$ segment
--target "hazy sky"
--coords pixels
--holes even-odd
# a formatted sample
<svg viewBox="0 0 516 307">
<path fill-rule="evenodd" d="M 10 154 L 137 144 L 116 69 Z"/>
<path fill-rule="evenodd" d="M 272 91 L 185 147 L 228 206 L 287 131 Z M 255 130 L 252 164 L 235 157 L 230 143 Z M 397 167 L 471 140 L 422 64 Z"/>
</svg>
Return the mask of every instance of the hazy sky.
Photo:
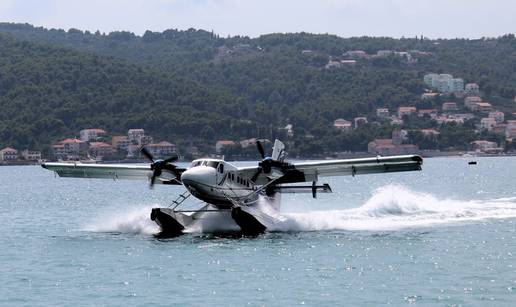
<svg viewBox="0 0 516 307">
<path fill-rule="evenodd" d="M 493 37 L 516 32 L 516 0 L 316 0 L 127 0 L 0 0 L 0 21 L 25 22 L 39 26 L 68 29 L 72 27 L 84 30 L 107 32 L 115 30 L 126 30 L 141 34 L 146 30 L 161 31 L 171 28 L 186 29 L 191 27 L 214 31 L 223 36 L 240 34 L 255 37 L 261 34 L 276 32 L 307 32 L 336 34 L 343 37 L 368 35 L 375 36 L 412 37 L 416 35 L 422 35 L 433 38 L 451 38 L 460 37 L 477 38 L 485 36 Z"/>
</svg>

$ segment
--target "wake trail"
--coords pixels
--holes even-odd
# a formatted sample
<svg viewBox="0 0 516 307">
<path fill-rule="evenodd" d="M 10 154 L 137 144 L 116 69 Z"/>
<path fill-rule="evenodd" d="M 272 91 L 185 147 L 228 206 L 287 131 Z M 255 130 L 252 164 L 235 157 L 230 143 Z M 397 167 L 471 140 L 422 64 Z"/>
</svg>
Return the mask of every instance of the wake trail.
<svg viewBox="0 0 516 307">
<path fill-rule="evenodd" d="M 374 191 L 369 199 L 360 207 L 349 209 L 317 211 L 311 211 L 304 213 L 285 213 L 276 211 L 264 198 L 260 202 L 261 209 L 268 214 L 277 218 L 279 222 L 267 230 L 280 232 L 297 231 L 327 231 L 331 230 L 372 231 L 400 230 L 410 228 L 432 227 L 439 225 L 459 225 L 463 223 L 494 219 L 516 218 L 516 197 L 502 198 L 490 200 L 478 200 L 466 201 L 447 199 L 440 199 L 430 194 L 417 192 L 398 185 L 387 185 Z M 150 218 L 151 208 L 156 205 L 121 211 L 105 216 L 85 227 L 85 231 L 100 232 L 110 232 L 144 234 L 156 234 L 161 230 Z M 231 230 L 238 230 L 234 222 L 229 223 L 215 217 L 211 219 L 205 219 L 198 223 L 204 223 L 190 228 L 187 232 L 209 232 L 211 228 L 220 231 L 224 226 Z"/>
<path fill-rule="evenodd" d="M 313 211 L 305 213 L 284 213 L 283 216 L 287 218 L 286 222 L 277 225 L 276 231 L 305 231 L 328 230 L 354 230 L 371 231 L 394 230 L 421 227 L 430 227 L 436 225 L 453 224 L 490 219 L 516 218 L 516 197 L 498 199 L 482 201 L 478 200 L 468 201 L 445 199 L 439 199 L 430 194 L 415 192 L 399 185 L 387 185 L 376 190 L 368 201 L 358 208 L 339 210 Z"/>
</svg>

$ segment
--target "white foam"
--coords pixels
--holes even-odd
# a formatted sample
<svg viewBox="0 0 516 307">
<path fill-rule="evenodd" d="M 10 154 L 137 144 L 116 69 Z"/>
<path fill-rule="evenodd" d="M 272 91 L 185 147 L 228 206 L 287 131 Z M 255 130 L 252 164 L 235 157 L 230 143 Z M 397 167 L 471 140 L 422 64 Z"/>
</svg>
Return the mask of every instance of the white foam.
<svg viewBox="0 0 516 307">
<path fill-rule="evenodd" d="M 489 219 L 516 218 L 516 199 L 512 198 L 498 199 L 486 201 L 463 201 L 447 199 L 440 199 L 428 194 L 415 192 L 397 185 L 388 185 L 376 190 L 368 201 L 360 207 L 346 210 L 314 211 L 306 213 L 285 213 L 287 222 L 277 225 L 277 231 L 304 231 L 327 230 L 361 230 L 370 231 L 391 230 L 447 224 L 454 224 Z"/>
<path fill-rule="evenodd" d="M 97 221 L 85 227 L 85 231 L 100 232 L 115 232 L 122 233 L 145 234 L 154 234 L 159 232 L 160 230 L 158 225 L 150 219 L 150 214 L 152 207 L 143 207 L 141 208 L 134 208 L 122 211 L 118 210 L 114 213 L 107 215 L 105 215 Z"/>
</svg>

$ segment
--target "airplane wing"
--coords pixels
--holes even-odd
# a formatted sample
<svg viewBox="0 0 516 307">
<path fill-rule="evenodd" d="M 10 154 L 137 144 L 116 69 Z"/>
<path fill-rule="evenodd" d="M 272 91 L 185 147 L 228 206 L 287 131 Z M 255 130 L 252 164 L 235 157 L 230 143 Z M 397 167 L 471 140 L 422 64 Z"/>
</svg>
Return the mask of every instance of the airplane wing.
<svg viewBox="0 0 516 307">
<path fill-rule="evenodd" d="M 44 163 L 40 165 L 46 169 L 53 171 L 61 177 L 87 178 L 118 179 L 138 179 L 149 180 L 152 176 L 152 170 L 150 165 L 113 164 L 93 164 L 71 163 Z M 155 183 L 175 184 L 169 180 L 176 178 L 174 174 L 163 168 L 163 173 Z M 181 173 L 184 169 L 176 169 Z"/>
<path fill-rule="evenodd" d="M 335 176 L 370 174 L 377 173 L 398 172 L 421 170 L 421 166 L 423 162 L 422 157 L 417 155 L 403 155 L 401 156 L 380 157 L 352 159 L 334 160 L 310 162 L 293 163 L 293 168 L 298 171 L 303 173 L 306 178 L 320 177 Z"/>
<path fill-rule="evenodd" d="M 403 155 L 399 156 L 379 157 L 352 159 L 330 160 L 290 163 L 282 173 L 274 170 L 269 174 L 261 173 L 255 180 L 255 184 L 264 184 L 273 179 L 277 179 L 277 183 L 289 183 L 318 181 L 319 177 L 354 175 L 380 173 L 397 172 L 421 170 L 423 159 L 417 155 Z M 259 167 L 246 167 L 240 170 L 250 178 L 259 171 Z"/>
</svg>

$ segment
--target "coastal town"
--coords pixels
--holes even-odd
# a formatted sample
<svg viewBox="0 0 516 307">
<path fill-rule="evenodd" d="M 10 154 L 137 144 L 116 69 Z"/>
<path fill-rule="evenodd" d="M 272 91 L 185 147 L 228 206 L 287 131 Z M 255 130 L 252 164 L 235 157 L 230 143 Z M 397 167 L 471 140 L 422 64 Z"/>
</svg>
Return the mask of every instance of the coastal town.
<svg viewBox="0 0 516 307">
<path fill-rule="evenodd" d="M 376 109 L 373 115 L 364 115 L 351 118 L 336 118 L 329 129 L 334 129 L 342 133 L 349 133 L 368 124 L 379 125 L 387 123 L 392 127 L 392 138 L 374 139 L 368 143 L 367 152 L 358 153 L 364 155 L 381 155 L 422 154 L 427 156 L 453 154 L 504 154 L 508 152 L 507 144 L 511 144 L 516 136 L 516 113 L 506 113 L 495 109 L 491 103 L 483 99 L 481 90 L 477 82 L 465 83 L 463 79 L 447 74 L 427 73 L 423 80 L 427 88 L 421 95 L 419 102 L 400 106 L 392 111 L 386 107 Z M 106 161 L 142 161 L 140 150 L 144 145 L 152 155 L 158 158 L 163 158 L 182 153 L 175 144 L 164 140 L 157 142 L 141 128 L 129 129 L 126 135 L 110 135 L 106 130 L 99 128 L 86 128 L 79 131 L 79 137 L 70 137 L 59 140 L 52 144 L 49 156 L 43 156 L 41 152 L 29 149 L 17 149 L 9 146 L 0 150 L 0 164 L 23 164 L 38 163 L 44 160 L 97 162 Z M 423 138 L 434 139 L 440 135 L 439 127 L 444 124 L 464 125 L 467 121 L 474 122 L 476 133 L 488 132 L 501 137 L 505 140 L 503 144 L 480 138 L 470 142 L 468 151 L 451 153 L 420 149 L 417 144 L 411 144 L 409 136 L 414 133 L 419 133 Z M 206 155 L 221 156 L 230 148 L 246 149 L 255 146 L 256 138 L 241 140 L 218 140 L 212 147 L 211 152 L 200 152 L 197 146 L 190 146 L 182 151 L 189 153 L 189 157 L 196 158 Z M 345 59 L 338 61 L 331 59 L 325 69 L 341 69 L 346 65 L 355 65 L 357 58 L 366 59 L 372 57 L 360 50 L 344 52 Z M 392 55 L 402 57 L 409 63 L 416 60 L 411 56 L 415 51 L 403 52 L 384 50 L 373 56 L 379 57 Z M 432 121 L 433 126 L 417 129 L 401 129 L 406 120 L 411 121 Z M 294 133 L 293 124 L 278 128 L 284 131 L 287 138 L 292 137 Z M 436 101 L 442 101 L 437 107 L 429 108 L 423 106 L 436 105 Z M 270 143 L 269 139 L 263 139 L 263 143 Z M 303 53 L 311 53 L 306 49 Z M 418 50 L 419 54 L 427 54 Z"/>
<path fill-rule="evenodd" d="M 177 153 L 176 145 L 166 141 L 153 142 L 153 138 L 145 133 L 145 129 L 129 129 L 126 135 L 118 135 L 110 136 L 104 129 L 96 128 L 83 129 L 79 133 L 79 138 L 75 137 L 62 139 L 51 146 L 51 152 L 50 159 L 60 161 L 73 161 L 96 162 L 107 160 L 122 160 L 141 159 L 140 152 L 141 147 L 145 146 L 150 153 L 157 158 L 163 158 L 171 156 Z M 41 162 L 42 158 L 41 152 L 37 151 L 23 150 L 19 155 L 18 150 L 8 147 L 0 150 L 0 161 L 5 162 L 13 162 L 28 161 Z"/>
</svg>

